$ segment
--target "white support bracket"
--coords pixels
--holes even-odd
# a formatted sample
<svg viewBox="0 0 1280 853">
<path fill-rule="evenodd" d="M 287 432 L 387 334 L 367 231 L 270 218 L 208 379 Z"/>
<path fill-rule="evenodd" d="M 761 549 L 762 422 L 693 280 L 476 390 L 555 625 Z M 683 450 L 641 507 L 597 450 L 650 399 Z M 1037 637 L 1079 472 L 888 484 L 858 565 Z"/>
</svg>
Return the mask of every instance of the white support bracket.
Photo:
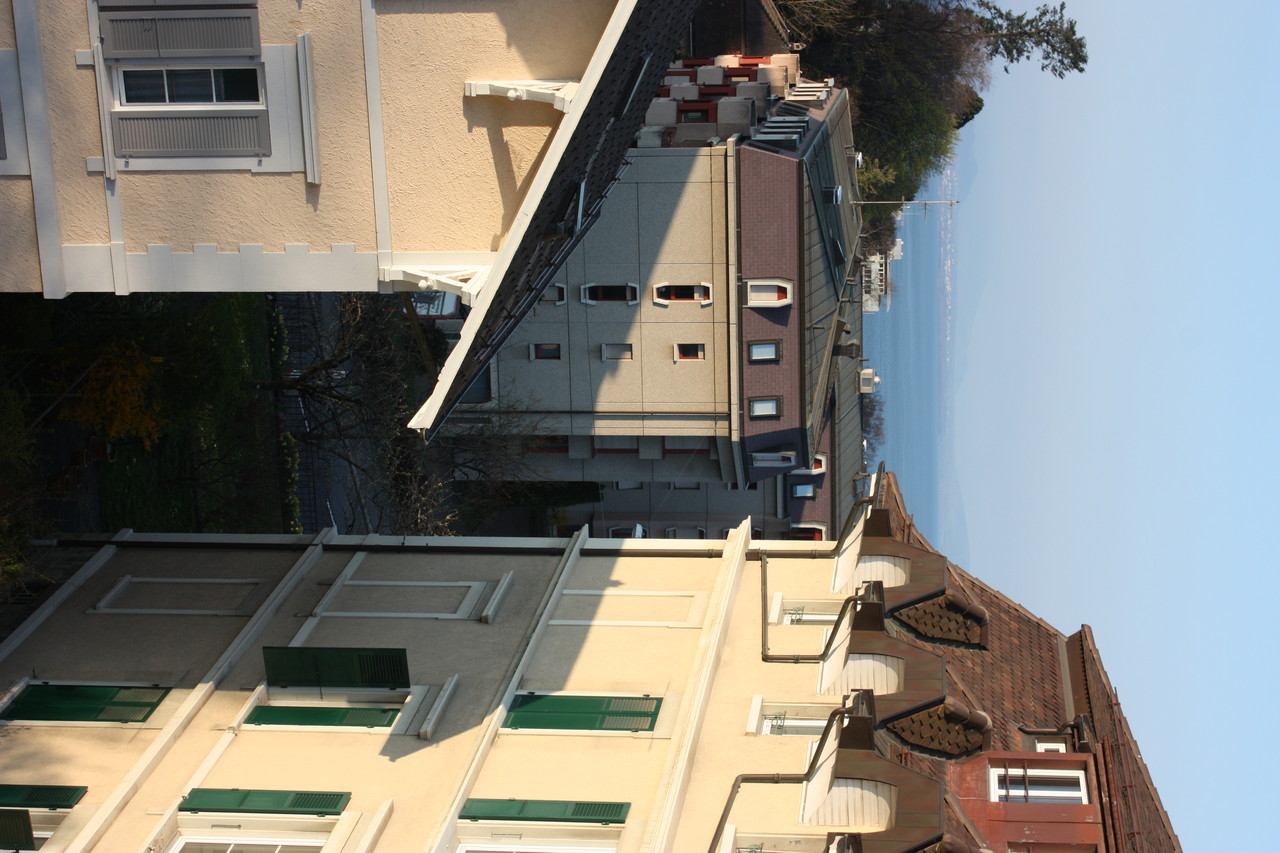
<svg viewBox="0 0 1280 853">
<path fill-rule="evenodd" d="M 380 281 L 392 283 L 403 282 L 415 285 L 418 289 L 449 292 L 458 295 L 464 304 L 470 305 L 486 284 L 491 267 L 487 265 L 467 265 L 463 266 L 398 266 L 381 268 Z"/>
<path fill-rule="evenodd" d="M 513 101 L 527 100 L 551 104 L 559 111 L 566 112 L 579 87 L 578 81 L 562 80 L 525 80 L 521 81 L 464 81 L 464 95 L 468 97 L 483 96 L 504 96 Z"/>
</svg>

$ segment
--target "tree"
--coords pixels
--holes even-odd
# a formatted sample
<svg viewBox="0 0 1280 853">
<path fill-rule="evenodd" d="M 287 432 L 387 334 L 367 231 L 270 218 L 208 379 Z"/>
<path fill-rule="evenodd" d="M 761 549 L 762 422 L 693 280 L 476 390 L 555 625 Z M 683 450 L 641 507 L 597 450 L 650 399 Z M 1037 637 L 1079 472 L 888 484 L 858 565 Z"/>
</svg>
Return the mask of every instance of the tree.
<svg viewBox="0 0 1280 853">
<path fill-rule="evenodd" d="M 1039 55 L 1042 69 L 1061 79 L 1069 72 L 1083 72 L 1088 60 L 1086 40 L 1077 33 L 1076 20 L 1065 17 L 1065 1 L 1055 6 L 1047 4 L 1039 6 L 1034 13 L 1016 13 L 1000 8 L 988 0 L 973 0 L 973 17 L 990 58 L 1005 62 L 1005 72 L 1011 65 Z"/>
</svg>

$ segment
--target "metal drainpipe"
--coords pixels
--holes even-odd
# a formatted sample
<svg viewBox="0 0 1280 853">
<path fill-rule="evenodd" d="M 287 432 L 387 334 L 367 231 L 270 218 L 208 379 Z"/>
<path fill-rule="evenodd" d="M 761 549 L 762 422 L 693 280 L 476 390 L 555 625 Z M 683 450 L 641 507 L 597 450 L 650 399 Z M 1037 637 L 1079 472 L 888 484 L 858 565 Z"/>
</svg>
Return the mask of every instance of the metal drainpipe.
<svg viewBox="0 0 1280 853">
<path fill-rule="evenodd" d="M 768 622 L 767 557 L 763 552 L 760 556 L 761 570 L 761 659 L 765 662 L 808 663 L 819 663 L 825 659 L 833 647 L 838 632 L 833 630 L 829 636 L 822 651 L 817 654 L 769 654 L 767 640 Z M 860 598 L 857 594 L 844 600 L 836 618 L 837 627 L 850 608 L 854 606 Z"/>
<path fill-rule="evenodd" d="M 822 737 L 818 743 L 806 772 L 797 774 L 741 774 L 735 777 L 712 839 L 707 853 L 716 853 L 735 800 L 741 785 L 747 783 L 791 784 L 802 783 L 809 780 L 815 771 L 825 745 L 835 727 L 836 720 L 850 713 L 851 709 L 847 707 L 837 709 L 830 714 Z"/>
</svg>

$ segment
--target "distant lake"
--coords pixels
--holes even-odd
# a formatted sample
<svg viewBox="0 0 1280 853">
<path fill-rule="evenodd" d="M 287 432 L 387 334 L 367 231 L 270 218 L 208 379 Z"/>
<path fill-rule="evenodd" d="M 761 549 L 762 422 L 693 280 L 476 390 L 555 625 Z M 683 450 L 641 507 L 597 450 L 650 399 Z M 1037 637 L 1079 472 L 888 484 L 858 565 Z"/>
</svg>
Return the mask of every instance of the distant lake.
<svg viewBox="0 0 1280 853">
<path fill-rule="evenodd" d="M 967 550 L 960 507 L 952 473 L 950 375 L 954 353 L 952 208 L 940 205 L 909 205 L 897 233 L 904 242 L 904 258 L 892 265 L 893 294 L 890 310 L 863 315 L 864 352 L 883 381 L 876 393 L 884 397 L 886 438 L 880 454 L 890 471 L 896 472 L 910 513 L 924 536 L 954 560 L 963 557 L 953 549 Z M 955 199 L 955 175 L 949 172 L 936 177 L 918 194 L 921 199 Z M 867 461 L 871 471 L 878 459 Z"/>
</svg>

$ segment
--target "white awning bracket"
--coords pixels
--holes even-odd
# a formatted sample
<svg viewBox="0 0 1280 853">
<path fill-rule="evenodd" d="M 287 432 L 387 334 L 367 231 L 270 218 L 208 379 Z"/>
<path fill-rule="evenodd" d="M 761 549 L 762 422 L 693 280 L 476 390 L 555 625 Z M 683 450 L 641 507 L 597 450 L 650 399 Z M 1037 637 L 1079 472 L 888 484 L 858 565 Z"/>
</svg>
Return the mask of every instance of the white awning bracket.
<svg viewBox="0 0 1280 853">
<path fill-rule="evenodd" d="M 441 266 L 387 267 L 380 271 L 380 280 L 391 283 L 402 282 L 416 285 L 418 289 L 449 292 L 458 295 L 464 303 L 470 305 L 486 284 L 490 266 L 469 265 L 467 266 Z"/>
<path fill-rule="evenodd" d="M 560 80 L 524 80 L 522 81 L 468 81 L 464 83 L 464 95 L 468 97 L 485 96 L 504 96 L 513 101 L 527 100 L 551 104 L 559 111 L 566 112 L 579 87 L 578 81 Z"/>
</svg>

